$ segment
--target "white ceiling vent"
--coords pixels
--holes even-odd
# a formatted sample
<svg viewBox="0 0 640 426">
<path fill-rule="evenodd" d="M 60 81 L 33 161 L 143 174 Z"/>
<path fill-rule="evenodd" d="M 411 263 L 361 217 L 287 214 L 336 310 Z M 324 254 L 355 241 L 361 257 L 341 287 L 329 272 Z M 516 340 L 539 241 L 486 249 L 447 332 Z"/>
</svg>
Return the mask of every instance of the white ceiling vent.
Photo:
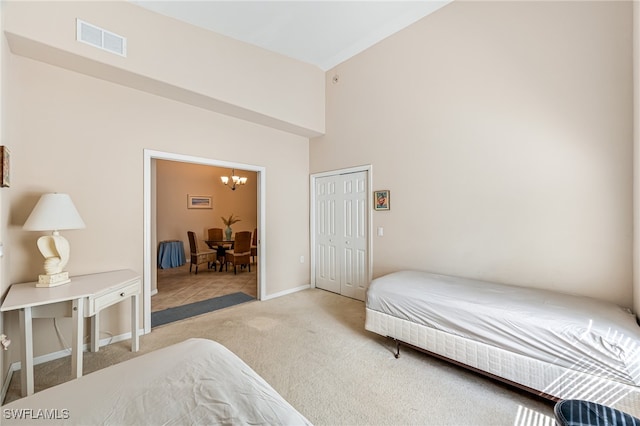
<svg viewBox="0 0 640 426">
<path fill-rule="evenodd" d="M 98 48 L 126 57 L 126 38 L 123 37 L 78 19 L 77 21 L 76 37 L 78 41 L 86 43 Z"/>
</svg>

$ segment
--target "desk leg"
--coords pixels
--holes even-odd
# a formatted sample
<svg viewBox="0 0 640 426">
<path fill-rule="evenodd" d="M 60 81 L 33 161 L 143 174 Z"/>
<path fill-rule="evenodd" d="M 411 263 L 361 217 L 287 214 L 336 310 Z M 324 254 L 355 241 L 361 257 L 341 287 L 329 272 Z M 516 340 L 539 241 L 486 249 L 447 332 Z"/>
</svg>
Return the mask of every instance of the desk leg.
<svg viewBox="0 0 640 426">
<path fill-rule="evenodd" d="M 72 373 L 77 378 L 81 377 L 83 372 L 83 324 L 84 316 L 83 312 L 84 304 L 84 300 L 82 299 L 74 299 L 73 302 L 72 316 L 74 325 L 72 335 Z"/>
<path fill-rule="evenodd" d="M 99 335 L 99 313 L 97 313 L 90 318 L 91 329 L 90 352 L 97 352 L 99 349 L 100 340 Z"/>
<path fill-rule="evenodd" d="M 139 299 L 138 294 L 134 294 L 131 298 L 131 325 L 132 329 L 131 334 L 131 347 L 132 352 L 137 352 L 139 348 L 139 335 L 138 337 L 139 323 L 138 325 L 139 317 L 138 309 L 139 303 Z"/>
<path fill-rule="evenodd" d="M 21 395 L 24 396 L 32 395 L 34 391 L 33 360 L 33 344 L 32 321 L 32 314 L 31 307 L 20 309 L 19 318 L 20 330 L 22 335 L 21 360 Z"/>
</svg>

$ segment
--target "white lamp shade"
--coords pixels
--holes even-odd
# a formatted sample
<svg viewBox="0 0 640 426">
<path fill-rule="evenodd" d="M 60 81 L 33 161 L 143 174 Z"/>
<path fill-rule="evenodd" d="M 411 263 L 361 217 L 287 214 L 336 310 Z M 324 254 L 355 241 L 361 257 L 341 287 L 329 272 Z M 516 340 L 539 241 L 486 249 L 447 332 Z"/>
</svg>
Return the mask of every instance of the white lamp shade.
<svg viewBox="0 0 640 426">
<path fill-rule="evenodd" d="M 23 226 L 23 229 L 33 231 L 53 231 L 69 229 L 80 229 L 85 228 L 85 224 L 80 216 L 69 195 L 64 193 L 50 193 L 42 195 L 38 202 Z"/>
</svg>

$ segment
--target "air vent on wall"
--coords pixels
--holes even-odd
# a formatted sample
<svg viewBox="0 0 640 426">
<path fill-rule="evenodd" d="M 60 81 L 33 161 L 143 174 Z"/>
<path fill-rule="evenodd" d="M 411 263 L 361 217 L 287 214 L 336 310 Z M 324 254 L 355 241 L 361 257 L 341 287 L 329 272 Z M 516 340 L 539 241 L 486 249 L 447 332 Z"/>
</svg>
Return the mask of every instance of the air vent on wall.
<svg viewBox="0 0 640 426">
<path fill-rule="evenodd" d="M 126 38 L 113 33 L 78 19 L 77 20 L 76 36 L 77 40 L 107 51 L 126 57 Z"/>
</svg>

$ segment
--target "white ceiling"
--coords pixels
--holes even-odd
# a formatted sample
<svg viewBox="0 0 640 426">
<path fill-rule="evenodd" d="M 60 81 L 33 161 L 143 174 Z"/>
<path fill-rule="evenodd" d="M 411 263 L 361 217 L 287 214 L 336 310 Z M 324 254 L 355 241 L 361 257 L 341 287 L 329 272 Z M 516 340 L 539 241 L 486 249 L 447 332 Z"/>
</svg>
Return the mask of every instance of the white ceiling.
<svg viewBox="0 0 640 426">
<path fill-rule="evenodd" d="M 172 0 L 168 1 L 142 0 L 132 0 L 131 2 L 148 9 L 213 31 L 317 66 L 325 71 L 346 60 L 392 34 L 404 28 L 447 4 L 453 0 L 391 1 L 309 1 L 305 0 L 273 1 L 268 0 L 258 1 L 230 0 L 224 1 L 202 0 Z"/>
</svg>

